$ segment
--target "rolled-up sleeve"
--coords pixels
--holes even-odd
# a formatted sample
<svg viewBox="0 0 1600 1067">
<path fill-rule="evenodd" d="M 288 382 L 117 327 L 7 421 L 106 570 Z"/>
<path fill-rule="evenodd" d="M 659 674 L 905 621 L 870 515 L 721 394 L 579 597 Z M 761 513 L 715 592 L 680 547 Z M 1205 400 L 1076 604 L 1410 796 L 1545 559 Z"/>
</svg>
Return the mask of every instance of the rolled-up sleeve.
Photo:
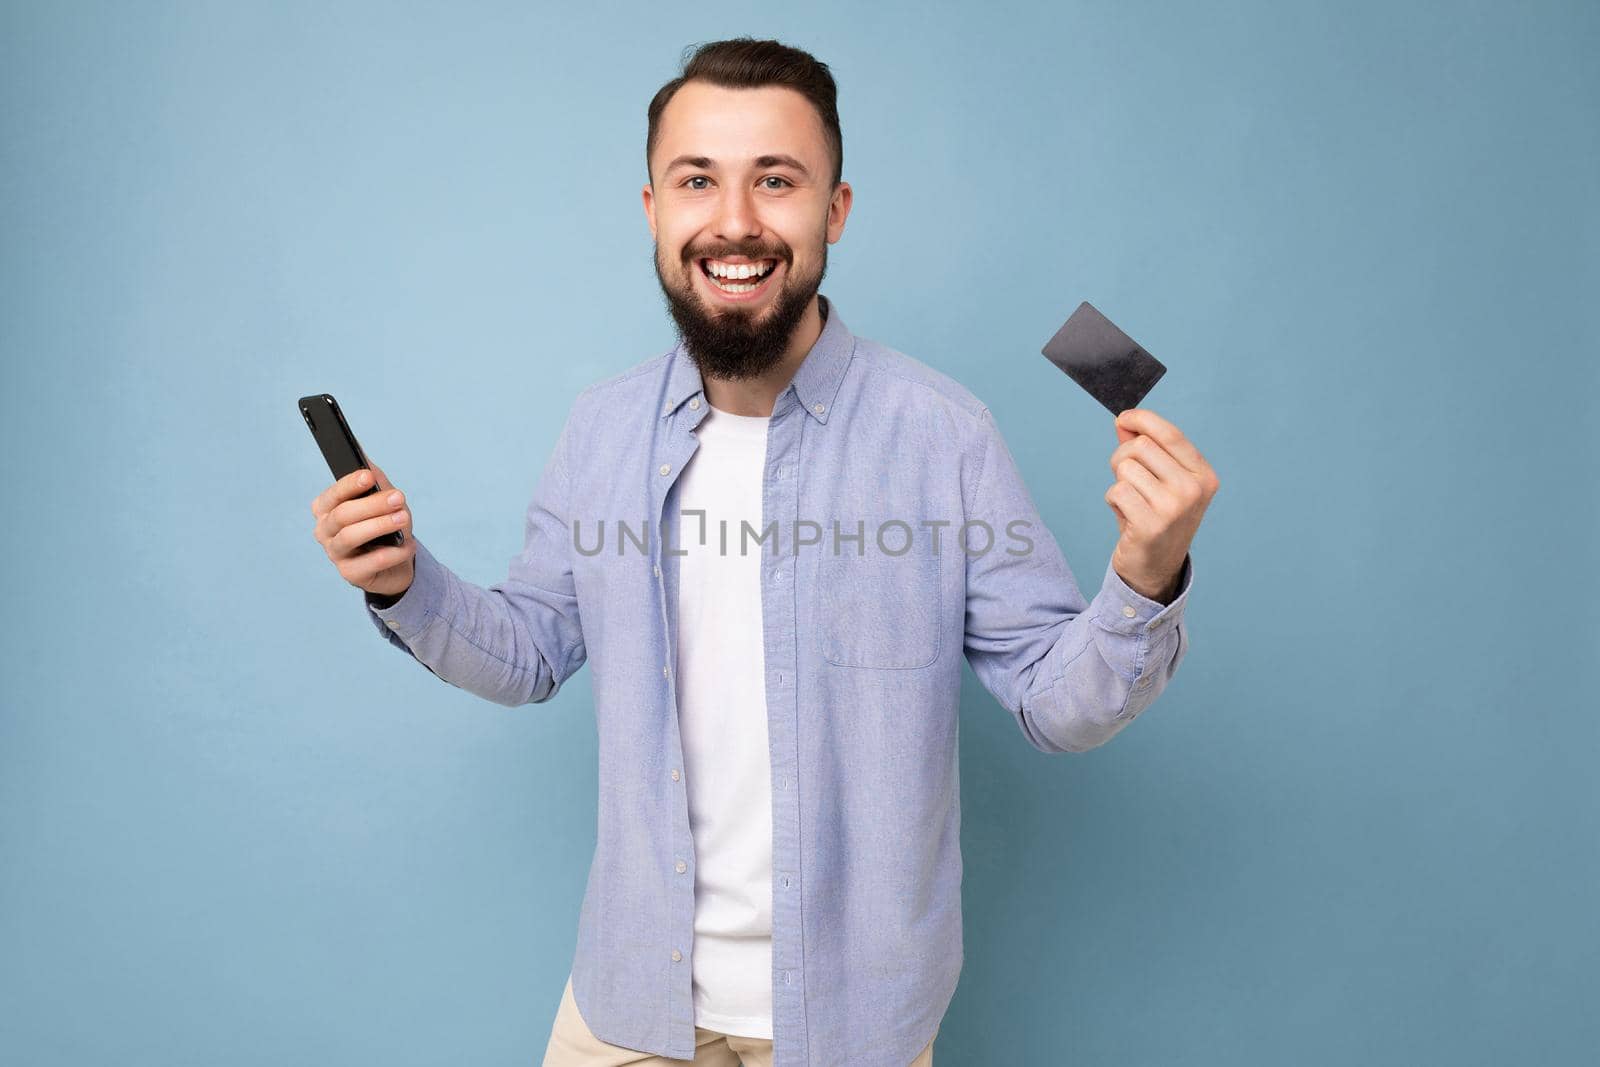
<svg viewBox="0 0 1600 1067">
<path fill-rule="evenodd" d="M 523 549 L 511 560 L 507 578 L 485 588 L 458 577 L 417 539 L 413 582 L 396 602 L 381 608 L 366 594 L 365 609 L 382 635 L 448 683 L 508 707 L 549 700 L 587 658 L 573 572 L 567 455 L 575 419 L 569 415 L 525 513 Z"/>
<path fill-rule="evenodd" d="M 1108 562 L 1100 591 L 1086 602 L 1056 541 L 1043 522 L 990 411 L 984 409 L 976 475 L 964 497 L 970 522 L 984 522 L 995 533 L 990 551 L 967 554 L 966 655 L 980 681 L 1011 714 L 1031 746 L 1048 753 L 1082 752 L 1104 744 L 1149 706 L 1169 683 L 1187 651 L 1188 637 L 1183 617 L 1192 578 L 1192 557 L 1184 557 L 1177 596 L 1166 606 L 1131 589 Z"/>
</svg>

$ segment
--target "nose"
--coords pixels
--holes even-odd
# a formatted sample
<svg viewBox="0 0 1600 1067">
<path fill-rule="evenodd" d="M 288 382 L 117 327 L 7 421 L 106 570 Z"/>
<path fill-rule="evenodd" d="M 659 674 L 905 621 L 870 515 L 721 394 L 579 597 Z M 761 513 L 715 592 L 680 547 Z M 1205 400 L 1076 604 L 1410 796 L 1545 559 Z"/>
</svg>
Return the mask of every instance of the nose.
<svg viewBox="0 0 1600 1067">
<path fill-rule="evenodd" d="M 740 243 L 750 238 L 758 237 L 761 231 L 751 190 L 731 183 L 724 187 L 718 199 L 713 231 L 718 238 L 733 243 Z"/>
</svg>

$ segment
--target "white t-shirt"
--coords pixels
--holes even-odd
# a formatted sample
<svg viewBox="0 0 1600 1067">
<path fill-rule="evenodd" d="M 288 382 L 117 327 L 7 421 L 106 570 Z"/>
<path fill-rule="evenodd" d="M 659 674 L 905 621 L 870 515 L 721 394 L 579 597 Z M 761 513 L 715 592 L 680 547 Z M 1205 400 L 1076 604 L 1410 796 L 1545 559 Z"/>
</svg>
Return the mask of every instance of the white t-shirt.
<svg viewBox="0 0 1600 1067">
<path fill-rule="evenodd" d="M 679 560 L 677 695 L 686 774 L 686 789 L 696 860 L 694 941 L 691 952 L 695 1025 L 729 1034 L 772 1039 L 771 914 L 772 884 L 771 785 L 765 686 L 760 564 L 772 547 L 754 540 L 762 531 L 762 492 L 769 418 L 737 415 L 711 407 L 696 429 L 699 444 L 679 477 L 679 523 L 670 541 L 672 550 L 687 552 Z"/>
</svg>

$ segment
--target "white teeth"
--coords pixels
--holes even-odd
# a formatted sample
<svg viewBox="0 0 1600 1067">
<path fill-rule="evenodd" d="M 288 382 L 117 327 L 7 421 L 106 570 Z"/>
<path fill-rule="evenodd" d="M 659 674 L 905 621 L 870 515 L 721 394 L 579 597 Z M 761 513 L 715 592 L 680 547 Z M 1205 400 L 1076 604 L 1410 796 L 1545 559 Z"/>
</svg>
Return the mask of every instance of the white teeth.
<svg viewBox="0 0 1600 1067">
<path fill-rule="evenodd" d="M 775 270 L 776 261 L 766 261 L 756 264 L 728 264 L 713 260 L 703 260 L 704 265 L 711 280 L 719 289 L 732 294 L 752 292 L 764 284 L 764 280 Z M 752 278 L 748 283 L 738 284 L 737 280 Z"/>
<path fill-rule="evenodd" d="M 741 293 L 753 291 L 760 286 L 761 282 L 754 282 L 742 284 L 729 284 L 715 278 L 712 278 L 713 284 L 724 291 L 731 293 Z"/>
<path fill-rule="evenodd" d="M 764 276 L 776 265 L 770 261 L 760 264 L 726 264 L 713 260 L 707 260 L 706 264 L 709 272 L 720 277 L 732 279 L 741 279 Z"/>
</svg>

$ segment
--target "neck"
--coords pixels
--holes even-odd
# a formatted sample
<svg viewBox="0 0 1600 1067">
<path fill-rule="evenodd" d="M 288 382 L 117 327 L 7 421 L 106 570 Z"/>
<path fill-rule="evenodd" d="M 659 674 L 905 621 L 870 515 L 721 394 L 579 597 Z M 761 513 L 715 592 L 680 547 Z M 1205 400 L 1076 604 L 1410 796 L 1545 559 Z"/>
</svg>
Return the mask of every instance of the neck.
<svg viewBox="0 0 1600 1067">
<path fill-rule="evenodd" d="M 735 380 L 703 376 L 708 402 L 717 409 L 738 415 L 770 418 L 777 398 L 788 385 L 819 337 L 824 325 L 820 310 L 818 297 L 814 295 L 793 334 L 780 361 L 759 377 Z"/>
</svg>

